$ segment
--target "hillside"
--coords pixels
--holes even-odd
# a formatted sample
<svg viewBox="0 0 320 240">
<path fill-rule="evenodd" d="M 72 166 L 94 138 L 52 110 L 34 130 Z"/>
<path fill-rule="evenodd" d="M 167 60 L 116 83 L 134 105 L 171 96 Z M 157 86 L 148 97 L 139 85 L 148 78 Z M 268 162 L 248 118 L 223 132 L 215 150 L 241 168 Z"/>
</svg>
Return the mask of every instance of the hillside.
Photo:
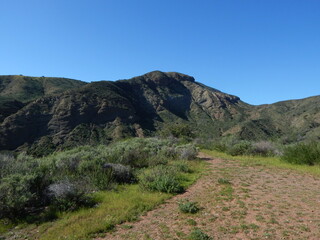
<svg viewBox="0 0 320 240">
<path fill-rule="evenodd" d="M 106 143 L 121 138 L 132 136 L 143 136 L 154 135 L 160 131 L 178 123 L 187 124 L 199 137 L 212 138 L 230 135 L 252 140 L 284 137 L 288 139 L 309 137 L 318 138 L 320 134 L 320 119 L 319 110 L 320 96 L 306 99 L 275 103 L 270 105 L 253 106 L 241 101 L 238 97 L 224 93 L 196 82 L 194 78 L 180 73 L 155 71 L 127 80 L 94 82 L 87 84 L 72 80 L 49 78 L 31 78 L 15 76 L 10 76 L 17 84 L 8 83 L 2 77 L 0 97 L 12 97 L 9 105 L 1 105 L 13 110 L 6 115 L 0 126 L 0 150 L 29 149 L 33 152 L 44 153 L 51 149 L 70 147 L 83 144 Z"/>
<path fill-rule="evenodd" d="M 58 94 L 70 89 L 76 88 L 84 85 L 87 83 L 79 81 L 65 78 L 39 77 L 30 77 L 19 75 L 2 75 L 0 78 L 0 122 L 4 120 L 4 118 L 16 112 L 30 102 L 41 97 L 54 94 Z"/>
</svg>

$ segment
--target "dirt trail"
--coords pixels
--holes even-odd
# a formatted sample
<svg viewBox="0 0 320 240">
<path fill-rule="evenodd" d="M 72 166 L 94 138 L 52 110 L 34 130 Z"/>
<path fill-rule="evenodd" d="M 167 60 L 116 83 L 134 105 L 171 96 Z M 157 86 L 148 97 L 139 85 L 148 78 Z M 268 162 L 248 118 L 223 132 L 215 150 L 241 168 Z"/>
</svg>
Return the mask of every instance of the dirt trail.
<svg viewBox="0 0 320 240">
<path fill-rule="evenodd" d="M 188 239 L 189 234 L 196 226 L 214 239 L 309 239 L 320 240 L 320 179 L 288 170 L 269 168 L 261 166 L 244 166 L 240 161 L 230 160 L 213 159 L 201 152 L 200 157 L 208 161 L 208 169 L 198 181 L 183 194 L 176 196 L 154 210 L 149 212 L 137 222 L 119 225 L 114 232 L 106 234 L 105 239 Z M 180 213 L 177 202 L 183 199 L 187 199 L 198 202 L 202 209 L 199 213 L 193 215 Z M 231 184 L 221 180 L 229 180 Z"/>
</svg>

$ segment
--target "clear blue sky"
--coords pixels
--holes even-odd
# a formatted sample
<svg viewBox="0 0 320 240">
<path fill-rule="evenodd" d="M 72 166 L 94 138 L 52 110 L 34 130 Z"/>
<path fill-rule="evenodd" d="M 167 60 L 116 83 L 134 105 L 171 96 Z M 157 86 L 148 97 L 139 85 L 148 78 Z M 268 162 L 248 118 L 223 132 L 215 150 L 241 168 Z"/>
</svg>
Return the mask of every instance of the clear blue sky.
<svg viewBox="0 0 320 240">
<path fill-rule="evenodd" d="M 0 0 L 0 75 L 17 74 L 36 76 L 54 76 L 65 77 L 88 81 L 125 79 L 155 70 L 182 72 L 193 76 L 200 82 L 225 92 L 239 96 L 243 100 L 252 104 L 270 103 L 282 100 L 301 98 L 320 94 L 320 0 L 147 0 Z"/>
</svg>

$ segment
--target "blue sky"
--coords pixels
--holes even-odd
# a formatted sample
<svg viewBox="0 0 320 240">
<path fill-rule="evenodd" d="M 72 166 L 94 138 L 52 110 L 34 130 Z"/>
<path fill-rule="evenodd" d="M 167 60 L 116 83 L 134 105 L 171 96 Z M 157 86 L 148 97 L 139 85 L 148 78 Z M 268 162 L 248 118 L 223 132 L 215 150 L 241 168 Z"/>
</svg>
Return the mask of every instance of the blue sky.
<svg viewBox="0 0 320 240">
<path fill-rule="evenodd" d="M 54 76 L 65 77 L 88 81 L 125 79 L 155 70 L 180 72 L 194 76 L 196 80 L 219 90 L 239 96 L 243 100 L 252 104 L 271 103 L 282 100 L 302 98 L 320 94 L 320 0 L 197 0 L 30 0 L 0 0 L 0 75 L 19 74 L 34 76 Z"/>
</svg>

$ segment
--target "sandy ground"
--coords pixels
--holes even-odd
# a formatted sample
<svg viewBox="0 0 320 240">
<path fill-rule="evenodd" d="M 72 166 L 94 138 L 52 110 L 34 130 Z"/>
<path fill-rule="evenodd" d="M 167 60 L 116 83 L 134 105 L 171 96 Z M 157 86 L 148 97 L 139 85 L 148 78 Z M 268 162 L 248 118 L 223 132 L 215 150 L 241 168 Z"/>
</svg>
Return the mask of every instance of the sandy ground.
<svg viewBox="0 0 320 240">
<path fill-rule="evenodd" d="M 183 194 L 175 196 L 164 204 L 142 216 L 139 221 L 118 225 L 114 231 L 105 235 L 102 239 L 189 239 L 190 234 L 195 228 L 199 228 L 203 232 L 215 239 L 309 239 L 320 240 L 320 179 L 312 176 L 289 170 L 277 169 L 260 166 L 244 166 L 240 161 L 215 159 L 202 153 L 198 156 L 208 162 L 207 170 L 200 179 Z M 202 210 L 195 214 L 181 213 L 178 208 L 178 202 L 184 199 L 197 202 Z M 222 180 L 228 180 L 232 184 L 225 184 Z"/>
</svg>

